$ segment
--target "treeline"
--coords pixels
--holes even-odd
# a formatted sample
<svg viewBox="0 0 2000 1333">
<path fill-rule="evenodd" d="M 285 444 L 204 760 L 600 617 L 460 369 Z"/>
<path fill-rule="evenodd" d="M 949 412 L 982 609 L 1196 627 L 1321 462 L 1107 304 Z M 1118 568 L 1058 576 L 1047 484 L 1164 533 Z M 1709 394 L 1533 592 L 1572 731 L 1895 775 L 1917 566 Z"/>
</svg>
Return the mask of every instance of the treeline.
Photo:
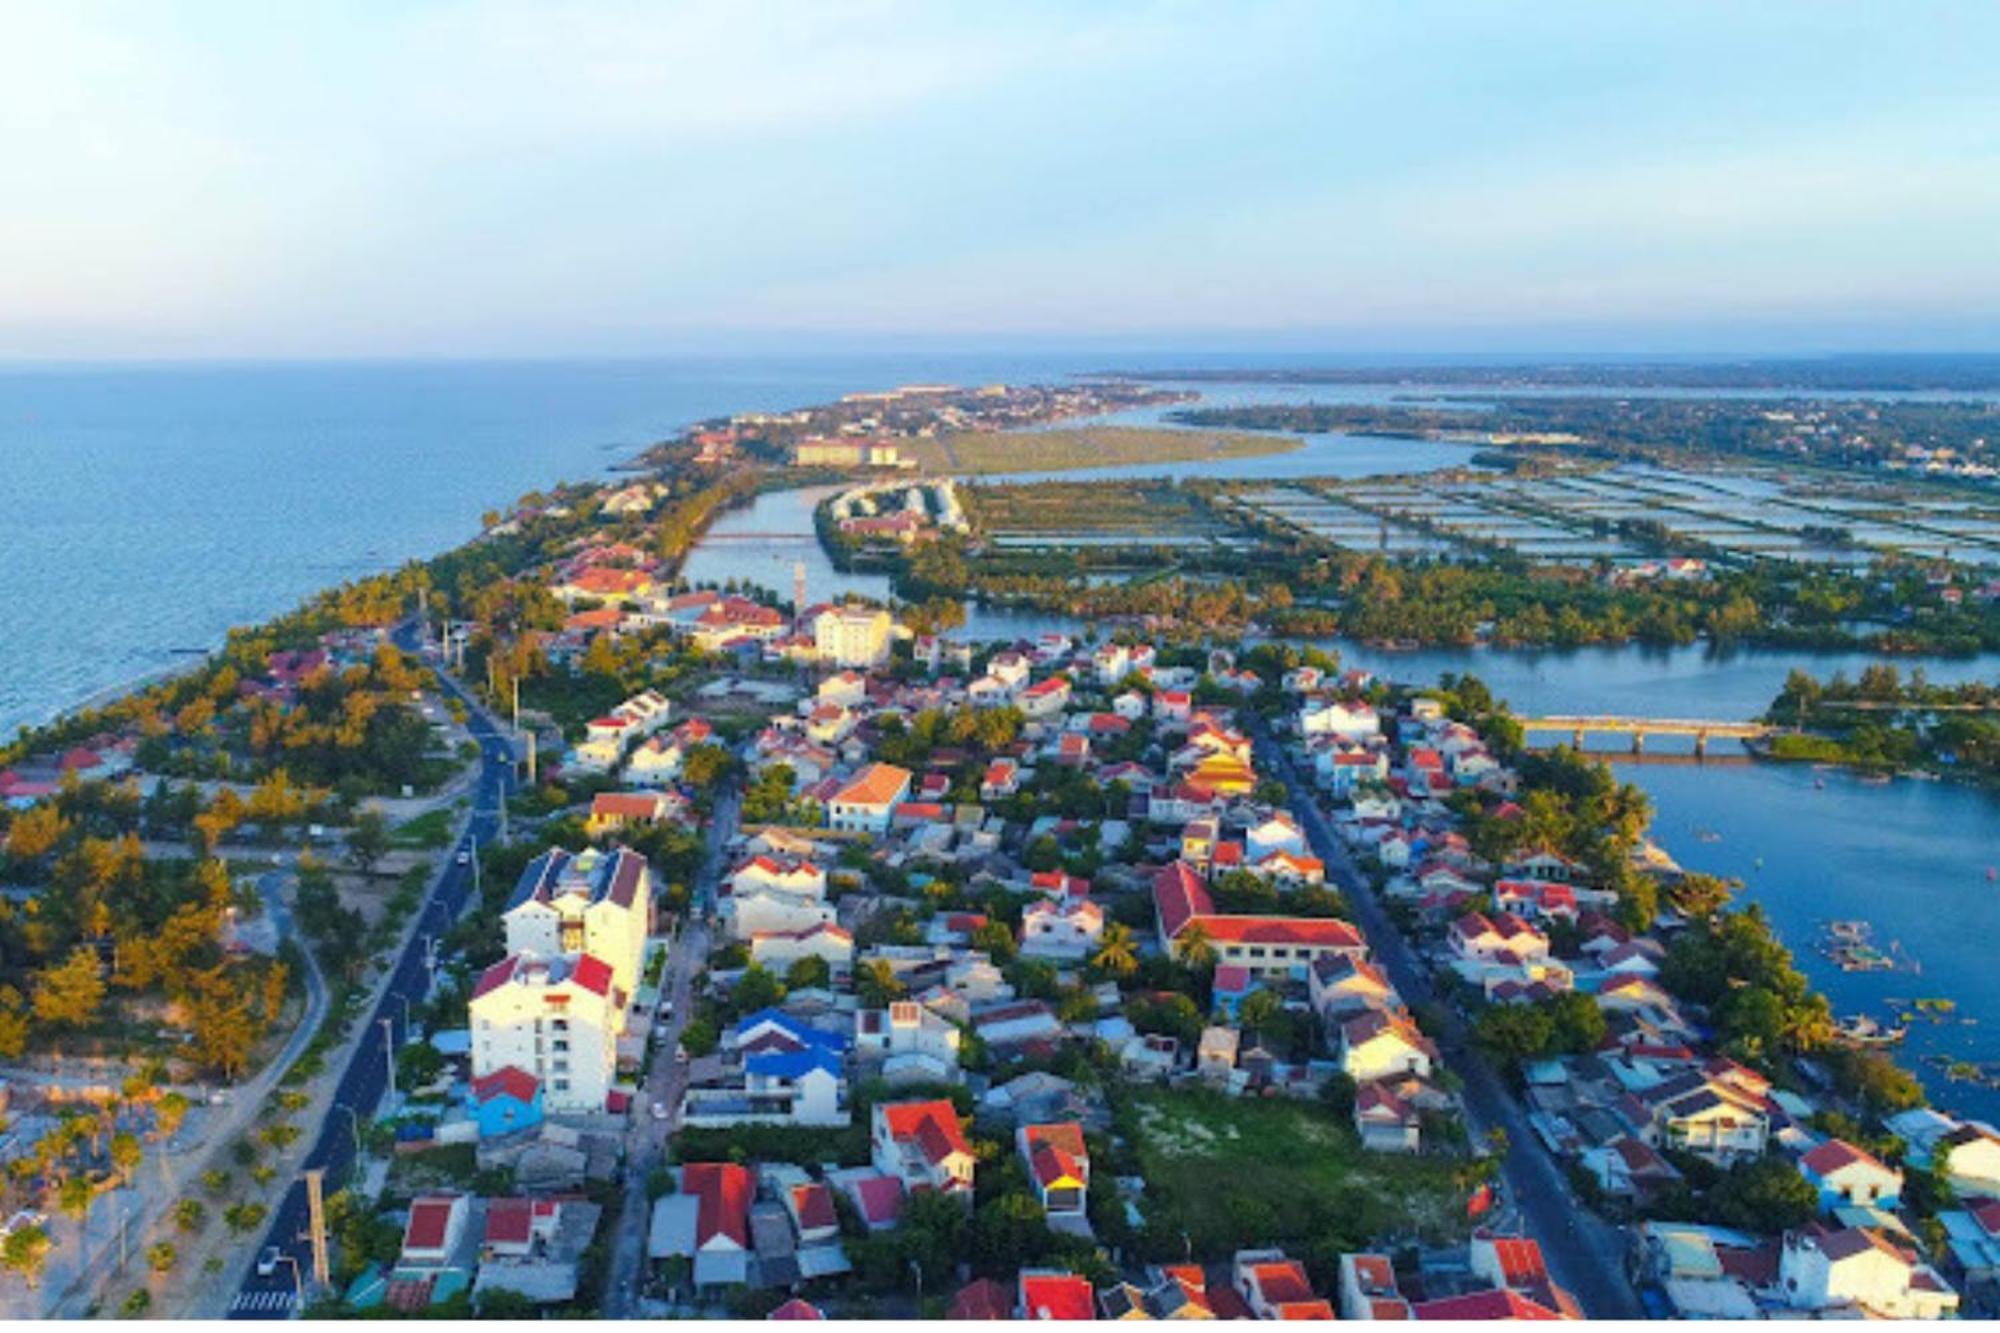
<svg viewBox="0 0 2000 1333">
<path fill-rule="evenodd" d="M 1952 685 L 1932 685 L 1919 667 L 1906 679 L 1890 664 L 1868 666 L 1855 681 L 1839 673 L 1824 681 L 1794 669 L 1764 716 L 1774 724 L 1795 729 L 1771 737 L 1769 752 L 1773 757 L 1883 769 L 1935 765 L 1989 780 L 2000 779 L 2000 685 L 1975 682 Z"/>
</svg>

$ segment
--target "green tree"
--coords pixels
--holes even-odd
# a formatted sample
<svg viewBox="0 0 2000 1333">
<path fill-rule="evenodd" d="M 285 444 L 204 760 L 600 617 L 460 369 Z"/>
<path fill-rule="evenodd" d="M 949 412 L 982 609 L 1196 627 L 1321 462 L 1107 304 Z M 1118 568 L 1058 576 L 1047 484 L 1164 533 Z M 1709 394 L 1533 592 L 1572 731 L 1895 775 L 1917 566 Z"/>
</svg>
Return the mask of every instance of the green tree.
<svg viewBox="0 0 2000 1333">
<path fill-rule="evenodd" d="M 177 1263 L 178 1255 L 177 1248 L 170 1242 L 163 1241 L 150 1246 L 146 1252 L 148 1265 L 153 1272 L 163 1274 L 171 1271 Z"/>
<path fill-rule="evenodd" d="M 379 809 L 369 808 L 357 814 L 346 839 L 346 852 L 349 862 L 364 874 L 371 873 L 374 867 L 389 849 L 389 825 L 386 817 Z"/>
<path fill-rule="evenodd" d="M 100 961 L 95 950 L 80 946 L 72 951 L 63 963 L 44 969 L 37 975 L 33 1003 L 35 1016 L 44 1023 L 61 1027 L 81 1027 L 93 1021 L 103 1001 L 105 992 Z"/>
<path fill-rule="evenodd" d="M 184 1233 L 198 1232 L 206 1221 L 207 1208 L 200 1200 L 193 1198 L 183 1198 L 176 1203 L 173 1214 L 177 1228 Z"/>
<path fill-rule="evenodd" d="M 13 1227 L 0 1244 L 0 1265 L 22 1276 L 30 1288 L 37 1288 L 46 1263 L 51 1244 L 47 1229 L 39 1225 Z"/>
<path fill-rule="evenodd" d="M 1128 978 L 1137 970 L 1138 962 L 1135 938 L 1131 928 L 1121 922 L 1113 921 L 1105 925 L 1096 951 L 1090 963 L 1101 973 L 1122 980 Z"/>
</svg>

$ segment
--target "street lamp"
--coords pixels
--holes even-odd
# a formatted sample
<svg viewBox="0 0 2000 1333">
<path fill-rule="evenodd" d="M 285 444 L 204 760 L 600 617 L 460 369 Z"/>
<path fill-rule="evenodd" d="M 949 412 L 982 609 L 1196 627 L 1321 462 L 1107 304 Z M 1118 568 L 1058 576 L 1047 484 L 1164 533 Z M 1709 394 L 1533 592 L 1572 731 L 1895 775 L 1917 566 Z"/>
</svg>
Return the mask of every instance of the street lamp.
<svg viewBox="0 0 2000 1333">
<path fill-rule="evenodd" d="M 357 1160 L 363 1155 L 363 1142 L 360 1126 L 359 1115 L 355 1108 L 343 1102 L 338 1102 L 334 1104 L 333 1110 L 346 1112 L 349 1116 Z"/>
<path fill-rule="evenodd" d="M 378 1020 L 385 1033 L 384 1044 L 384 1057 L 388 1092 L 392 1100 L 397 1096 L 395 1062 L 395 1050 L 393 1018 L 384 1016 Z"/>
<path fill-rule="evenodd" d="M 295 1256 L 281 1252 L 277 1257 L 278 1262 L 288 1264 L 292 1271 L 294 1279 L 294 1292 L 297 1305 L 302 1310 L 305 1305 L 303 1287 L 302 1270 Z"/>
</svg>

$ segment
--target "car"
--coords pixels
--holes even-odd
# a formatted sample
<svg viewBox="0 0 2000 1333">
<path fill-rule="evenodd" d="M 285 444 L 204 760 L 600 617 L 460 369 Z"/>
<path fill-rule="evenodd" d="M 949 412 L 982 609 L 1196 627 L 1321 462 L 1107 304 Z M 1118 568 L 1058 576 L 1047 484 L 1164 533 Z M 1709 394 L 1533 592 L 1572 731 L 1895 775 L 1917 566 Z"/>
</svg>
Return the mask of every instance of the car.
<svg viewBox="0 0 2000 1333">
<path fill-rule="evenodd" d="M 256 1266 L 257 1275 L 261 1277 L 269 1277 L 274 1275 L 281 1258 L 281 1252 L 277 1246 L 268 1246 L 259 1254 Z"/>
<path fill-rule="evenodd" d="M 687 1063 L 689 1060 L 689 1055 L 684 1045 L 677 1044 L 674 1058 L 677 1063 Z"/>
<path fill-rule="evenodd" d="M 470 864 L 471 858 L 469 851 L 465 850 L 460 850 L 457 854 L 455 860 L 457 865 L 465 866 Z"/>
<path fill-rule="evenodd" d="M 667 1103 L 656 1101 L 651 1104 L 650 1110 L 653 1119 L 657 1121 L 666 1121 L 671 1116 Z"/>
</svg>

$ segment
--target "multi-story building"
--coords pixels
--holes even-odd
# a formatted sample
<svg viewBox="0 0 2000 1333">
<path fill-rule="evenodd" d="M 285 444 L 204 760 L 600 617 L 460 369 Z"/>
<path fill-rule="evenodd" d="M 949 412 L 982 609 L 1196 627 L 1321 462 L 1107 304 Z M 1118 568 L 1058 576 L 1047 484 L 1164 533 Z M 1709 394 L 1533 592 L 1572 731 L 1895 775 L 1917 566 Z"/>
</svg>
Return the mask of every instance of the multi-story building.
<svg viewBox="0 0 2000 1333">
<path fill-rule="evenodd" d="M 850 604 L 834 607 L 820 614 L 814 623 L 814 649 L 820 660 L 844 667 L 870 667 L 878 665 L 887 659 L 893 630 L 893 621 L 887 610 Z"/>
<path fill-rule="evenodd" d="M 636 991 L 643 967 L 646 942 L 652 928 L 652 888 L 650 870 L 645 858 L 625 847 L 574 853 L 554 847 L 526 867 L 503 917 L 508 952 L 547 959 L 587 954 L 608 964 L 622 1003 Z"/>
<path fill-rule="evenodd" d="M 541 1085 L 544 1104 L 550 1112 L 596 1112 L 604 1109 L 615 1071 L 617 1039 L 624 1029 L 625 1008 L 609 963 L 590 954 L 548 958 L 516 953 L 487 969 L 473 988 L 469 1004 L 474 1079 L 511 1066 L 532 1076 Z"/>
</svg>

